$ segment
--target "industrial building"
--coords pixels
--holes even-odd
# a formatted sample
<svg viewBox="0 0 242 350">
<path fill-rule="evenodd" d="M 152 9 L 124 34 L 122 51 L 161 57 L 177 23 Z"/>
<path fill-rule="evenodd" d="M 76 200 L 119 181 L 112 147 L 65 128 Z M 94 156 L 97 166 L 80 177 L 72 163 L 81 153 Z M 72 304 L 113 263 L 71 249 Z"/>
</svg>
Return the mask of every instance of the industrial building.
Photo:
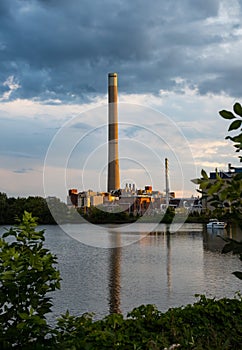
<svg viewBox="0 0 242 350">
<path fill-rule="evenodd" d="M 109 73 L 108 78 L 108 161 L 107 186 L 107 192 L 95 192 L 91 190 L 78 192 L 78 189 L 70 189 L 67 198 L 67 205 L 83 209 L 84 213 L 89 207 L 97 207 L 108 212 L 124 212 L 131 213 L 135 215 L 153 215 L 162 212 L 168 208 L 168 206 L 177 207 L 185 204 L 179 200 L 175 203 L 171 203 L 171 199 L 174 199 L 175 193 L 170 191 L 169 187 L 168 166 L 168 158 L 165 159 L 165 183 L 166 189 L 164 194 L 158 191 L 153 191 L 152 186 L 148 185 L 143 189 L 136 189 L 134 184 L 126 184 L 124 189 L 120 189 L 120 173 L 119 164 L 118 141 L 118 77 L 117 73 Z"/>
</svg>

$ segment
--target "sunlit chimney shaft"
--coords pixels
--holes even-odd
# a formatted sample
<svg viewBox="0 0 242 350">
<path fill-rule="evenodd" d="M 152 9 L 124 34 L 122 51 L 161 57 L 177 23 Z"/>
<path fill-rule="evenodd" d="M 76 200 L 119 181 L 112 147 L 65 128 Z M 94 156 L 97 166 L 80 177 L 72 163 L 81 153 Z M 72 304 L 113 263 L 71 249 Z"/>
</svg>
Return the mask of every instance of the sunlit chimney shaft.
<svg viewBox="0 0 242 350">
<path fill-rule="evenodd" d="M 168 209 L 169 205 L 170 196 L 169 181 L 169 175 L 168 160 L 169 159 L 165 158 L 165 181 L 166 189 L 165 187 L 166 199 L 166 206 Z"/>
<path fill-rule="evenodd" d="M 117 73 L 109 73 L 108 78 L 108 188 L 108 192 L 119 189 L 120 187 L 119 160 L 118 151 L 118 94 L 117 77 Z"/>
</svg>

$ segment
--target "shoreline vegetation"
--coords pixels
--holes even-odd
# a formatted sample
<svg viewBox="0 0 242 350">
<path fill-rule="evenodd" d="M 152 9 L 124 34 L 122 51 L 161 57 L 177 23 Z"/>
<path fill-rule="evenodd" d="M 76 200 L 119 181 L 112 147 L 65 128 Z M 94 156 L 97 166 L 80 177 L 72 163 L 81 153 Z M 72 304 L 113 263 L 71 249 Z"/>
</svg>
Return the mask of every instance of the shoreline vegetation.
<svg viewBox="0 0 242 350">
<path fill-rule="evenodd" d="M 30 196 L 26 198 L 18 197 L 19 198 L 9 197 L 4 193 L 0 193 L 0 225 L 14 225 L 23 216 L 24 211 L 31 212 L 33 216 L 38 218 L 38 225 L 50 225 L 70 223 L 76 224 L 79 223 L 89 222 L 93 224 L 123 224 L 132 223 L 137 221 L 144 223 L 154 223 L 152 222 L 169 224 L 172 222 L 201 223 L 206 224 L 213 215 L 210 211 L 200 213 L 194 212 L 189 214 L 186 212 L 176 214 L 173 208 L 168 208 L 165 213 L 153 215 L 135 216 L 126 212 L 116 212 L 112 213 L 101 210 L 96 207 L 91 207 L 86 211 L 68 206 L 59 199 L 54 197 L 50 199 L 45 199 L 39 196 Z M 227 215 L 216 213 L 216 217 L 229 223 L 234 219 Z"/>
<path fill-rule="evenodd" d="M 46 316 L 51 310 L 53 298 L 48 296 L 49 293 L 61 288 L 61 277 L 57 267 L 57 257 L 43 247 L 45 230 L 36 231 L 37 224 L 35 219 L 29 212 L 25 212 L 19 225 L 8 230 L 0 240 L 0 349 L 63 349 L 88 350 L 111 349 L 132 350 L 136 349 L 165 350 L 183 349 L 190 350 L 228 350 L 241 349 L 242 339 L 242 298 L 238 292 L 233 298 L 210 299 L 203 295 L 196 295 L 197 301 L 192 305 L 170 308 L 165 312 L 160 312 L 155 305 L 142 305 L 130 311 L 126 316 L 116 313 L 110 314 L 98 321 L 93 320 L 93 314 L 87 313 L 77 316 L 73 316 L 67 311 L 58 317 L 54 325 L 49 325 Z M 229 242 L 227 251 L 231 251 Z M 12 238 L 9 242 L 8 237 Z"/>
</svg>

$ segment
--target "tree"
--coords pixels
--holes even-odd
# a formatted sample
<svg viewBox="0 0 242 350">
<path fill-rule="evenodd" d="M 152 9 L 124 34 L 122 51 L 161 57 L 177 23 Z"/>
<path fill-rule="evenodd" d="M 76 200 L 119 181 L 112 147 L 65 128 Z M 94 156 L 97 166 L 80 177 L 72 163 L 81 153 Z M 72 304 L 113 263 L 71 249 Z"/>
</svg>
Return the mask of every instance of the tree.
<svg viewBox="0 0 242 350">
<path fill-rule="evenodd" d="M 0 224 L 4 224 L 6 221 L 8 209 L 7 195 L 4 193 L 0 193 Z"/>
<path fill-rule="evenodd" d="M 242 220 L 242 173 L 238 173 L 230 178 L 226 179 L 220 178 L 218 171 L 216 174 L 216 180 L 212 183 L 209 178 L 206 172 L 203 169 L 201 172 L 202 178 L 193 180 L 193 182 L 200 185 L 201 192 L 207 196 L 210 197 L 209 201 L 212 207 L 217 208 L 225 208 L 226 211 L 229 212 L 231 218 L 236 221 L 240 223 Z M 242 121 L 242 108 L 239 103 L 235 103 L 233 107 L 234 113 L 226 110 L 220 110 L 219 115 L 225 119 L 236 119 L 230 125 L 228 129 L 229 132 L 240 128 L 240 131 L 242 131 L 241 127 Z M 242 133 L 232 137 L 227 135 L 225 139 L 228 139 L 234 142 L 234 147 L 236 148 L 236 152 L 240 152 L 242 149 Z M 240 161 L 242 161 L 242 156 L 239 156 Z"/>
<path fill-rule="evenodd" d="M 216 175 L 216 179 L 212 184 L 206 172 L 203 169 L 201 172 L 202 178 L 193 180 L 193 182 L 200 185 L 201 192 L 211 199 L 207 199 L 214 208 L 225 208 L 228 212 L 231 219 L 241 226 L 242 220 L 242 173 L 237 174 L 228 179 L 221 178 L 217 172 Z M 233 112 L 222 110 L 219 113 L 224 119 L 233 120 L 228 129 L 228 132 L 240 129 L 240 133 L 232 137 L 227 135 L 225 139 L 228 139 L 234 142 L 234 147 L 236 148 L 236 152 L 240 152 L 242 149 L 242 127 L 241 129 L 242 121 L 242 107 L 238 102 L 233 105 Z M 242 243 L 232 239 L 225 239 L 227 243 L 224 248 L 223 253 L 232 252 L 240 255 L 240 260 L 242 260 Z M 234 273 L 236 277 L 242 279 L 242 273 L 237 271 Z M 240 162 L 242 162 L 242 156 L 239 156 Z"/>
<path fill-rule="evenodd" d="M 25 211 L 22 220 L 19 225 L 9 229 L 0 240 L 0 332 L 1 336 L 0 345 L 1 348 L 7 348 L 14 347 L 19 348 L 31 346 L 37 343 L 44 345 L 47 341 L 46 337 L 50 329 L 46 321 L 45 314 L 51 311 L 52 302 L 50 297 L 46 296 L 47 293 L 60 288 L 60 277 L 59 272 L 54 266 L 57 262 L 56 257 L 43 247 L 44 237 L 44 230 L 36 231 L 36 220 L 31 214 Z"/>
</svg>

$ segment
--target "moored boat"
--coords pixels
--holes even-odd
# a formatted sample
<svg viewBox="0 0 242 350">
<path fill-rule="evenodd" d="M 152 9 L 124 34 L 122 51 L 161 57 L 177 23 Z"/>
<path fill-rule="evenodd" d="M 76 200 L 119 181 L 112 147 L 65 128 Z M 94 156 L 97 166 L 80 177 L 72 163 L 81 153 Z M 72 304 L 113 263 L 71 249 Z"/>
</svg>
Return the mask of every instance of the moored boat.
<svg viewBox="0 0 242 350">
<path fill-rule="evenodd" d="M 222 229 L 226 227 L 226 223 L 222 221 L 218 221 L 217 219 L 210 219 L 208 225 L 207 223 L 207 228 L 214 229 L 222 228 L 220 229 Z"/>
</svg>

